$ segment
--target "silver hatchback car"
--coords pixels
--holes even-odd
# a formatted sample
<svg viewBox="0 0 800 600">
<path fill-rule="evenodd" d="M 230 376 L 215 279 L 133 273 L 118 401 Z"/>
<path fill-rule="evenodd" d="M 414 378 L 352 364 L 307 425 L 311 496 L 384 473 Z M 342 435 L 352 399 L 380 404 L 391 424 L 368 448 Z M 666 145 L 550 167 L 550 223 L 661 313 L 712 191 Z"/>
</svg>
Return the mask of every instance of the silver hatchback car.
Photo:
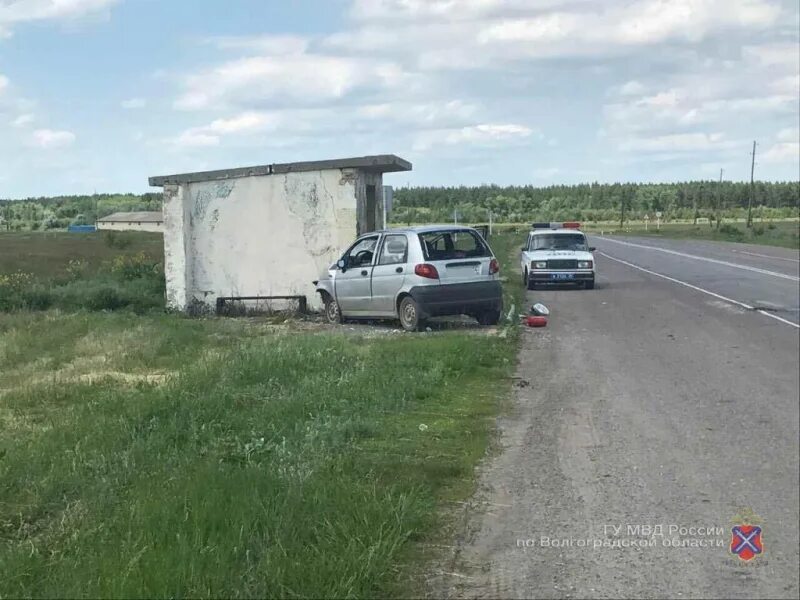
<svg viewBox="0 0 800 600">
<path fill-rule="evenodd" d="M 404 329 L 414 331 L 424 328 L 426 319 L 435 316 L 464 314 L 474 316 L 483 325 L 497 325 L 502 313 L 502 292 L 499 277 L 499 265 L 491 249 L 479 233 L 472 228 L 447 225 L 430 225 L 372 232 L 358 238 L 315 284 L 325 306 L 326 317 L 331 322 L 340 322 L 345 318 L 376 318 L 399 319 Z"/>
</svg>

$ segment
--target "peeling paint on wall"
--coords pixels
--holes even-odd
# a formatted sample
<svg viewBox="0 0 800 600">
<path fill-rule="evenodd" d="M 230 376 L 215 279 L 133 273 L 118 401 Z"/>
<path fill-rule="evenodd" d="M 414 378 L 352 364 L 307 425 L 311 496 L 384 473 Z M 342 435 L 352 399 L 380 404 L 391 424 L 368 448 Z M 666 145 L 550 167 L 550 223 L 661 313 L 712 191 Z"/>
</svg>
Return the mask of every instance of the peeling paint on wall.
<svg viewBox="0 0 800 600">
<path fill-rule="evenodd" d="M 231 181 L 214 182 L 209 185 L 204 186 L 196 191 L 192 213 L 193 220 L 196 219 L 200 221 L 204 220 L 207 208 L 211 202 L 217 199 L 227 199 L 235 188 L 235 180 L 229 180 Z"/>
<path fill-rule="evenodd" d="M 333 244 L 333 231 L 331 225 L 331 217 L 336 218 L 334 207 L 333 195 L 328 191 L 323 180 L 317 181 L 308 181 L 284 175 L 284 196 L 289 212 L 301 221 L 303 230 L 303 238 L 309 253 L 315 257 L 325 256 L 336 250 Z"/>
</svg>

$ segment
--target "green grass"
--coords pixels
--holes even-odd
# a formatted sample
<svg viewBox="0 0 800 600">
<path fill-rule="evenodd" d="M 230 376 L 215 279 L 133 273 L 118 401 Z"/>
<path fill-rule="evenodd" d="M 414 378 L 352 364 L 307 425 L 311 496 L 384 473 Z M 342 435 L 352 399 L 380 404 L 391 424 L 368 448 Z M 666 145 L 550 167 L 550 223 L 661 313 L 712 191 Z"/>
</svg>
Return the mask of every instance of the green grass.
<svg viewBox="0 0 800 600">
<path fill-rule="evenodd" d="M 21 309 L 42 310 L 53 307 L 65 310 L 107 310 L 130 309 L 139 312 L 164 308 L 163 244 L 160 234 L 109 232 L 93 234 L 45 233 L 0 233 L 0 311 Z"/>
<path fill-rule="evenodd" d="M 136 232 L 99 232 L 88 234 L 83 234 L 60 232 L 0 232 L 0 274 L 21 271 L 29 273 L 38 278 L 61 278 L 65 276 L 71 260 L 84 263 L 87 273 L 92 274 L 101 270 L 102 266 L 119 256 L 138 254 L 142 252 L 155 262 L 163 262 L 163 239 L 161 234 Z"/>
<path fill-rule="evenodd" d="M 628 235 L 684 239 L 699 239 L 776 246 L 796 249 L 800 248 L 800 223 L 793 221 L 760 222 L 756 221 L 749 230 L 744 223 L 722 223 L 719 230 L 706 223 L 695 225 L 691 223 L 672 223 L 662 224 L 659 230 L 654 223 L 650 223 L 646 230 L 644 223 L 626 223 L 625 229 L 619 230 L 619 223 L 614 224 L 592 225 L 584 229 L 593 232 L 605 231 L 620 235 Z"/>
<path fill-rule="evenodd" d="M 434 544 L 447 534 L 448 507 L 473 493 L 475 467 L 487 450 L 495 417 L 508 390 L 516 349 L 515 327 L 500 336 L 454 331 L 430 334 L 310 333 L 251 319 L 189 319 L 167 314 L 26 312 L 0 313 L 0 571 L 0 597 L 250 597 L 259 596 L 308 597 L 406 596 L 419 590 L 419 577 Z M 519 241 L 510 235 L 491 240 L 510 282 L 507 303 L 521 296 L 510 258 Z"/>
</svg>

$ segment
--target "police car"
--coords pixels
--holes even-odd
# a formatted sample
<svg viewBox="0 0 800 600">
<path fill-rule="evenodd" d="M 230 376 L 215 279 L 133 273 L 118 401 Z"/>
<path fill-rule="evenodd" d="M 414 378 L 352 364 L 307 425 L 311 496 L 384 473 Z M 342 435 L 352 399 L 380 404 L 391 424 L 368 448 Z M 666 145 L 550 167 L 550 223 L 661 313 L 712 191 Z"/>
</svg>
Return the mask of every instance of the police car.
<svg viewBox="0 0 800 600">
<path fill-rule="evenodd" d="M 526 245 L 522 247 L 520 262 L 524 285 L 529 289 L 533 289 L 538 284 L 576 284 L 590 290 L 594 287 L 596 271 L 593 253 L 595 248 L 589 246 L 585 235 L 580 230 L 580 223 L 574 222 L 562 223 L 534 223 L 527 239 Z"/>
</svg>

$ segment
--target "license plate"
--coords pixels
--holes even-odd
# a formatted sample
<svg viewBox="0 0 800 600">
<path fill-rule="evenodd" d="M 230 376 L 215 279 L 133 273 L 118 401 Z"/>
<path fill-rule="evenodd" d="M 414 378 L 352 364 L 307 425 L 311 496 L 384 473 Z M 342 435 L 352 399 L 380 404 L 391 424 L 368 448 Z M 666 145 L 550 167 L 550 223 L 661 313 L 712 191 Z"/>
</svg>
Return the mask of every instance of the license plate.
<svg viewBox="0 0 800 600">
<path fill-rule="evenodd" d="M 570 280 L 574 279 L 574 274 L 572 273 L 553 273 L 552 275 L 551 273 L 551 278 L 555 280 Z"/>
</svg>

